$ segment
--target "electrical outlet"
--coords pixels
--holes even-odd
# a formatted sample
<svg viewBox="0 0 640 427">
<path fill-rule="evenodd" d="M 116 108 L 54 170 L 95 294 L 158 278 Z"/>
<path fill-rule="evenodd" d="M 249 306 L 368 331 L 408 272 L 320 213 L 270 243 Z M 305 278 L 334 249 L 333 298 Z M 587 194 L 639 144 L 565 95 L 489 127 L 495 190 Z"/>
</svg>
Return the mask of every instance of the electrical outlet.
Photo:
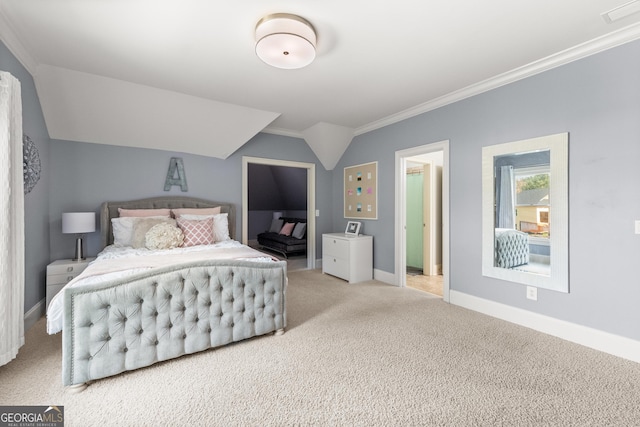
<svg viewBox="0 0 640 427">
<path fill-rule="evenodd" d="M 640 220 L 636 220 L 635 223 L 635 234 L 640 234 Z"/>
<path fill-rule="evenodd" d="M 315 211 L 315 216 L 318 217 L 320 216 L 320 211 L 318 210 Z"/>
<path fill-rule="evenodd" d="M 532 300 L 537 301 L 537 288 L 532 286 L 527 286 L 526 293 L 526 298 Z"/>
</svg>

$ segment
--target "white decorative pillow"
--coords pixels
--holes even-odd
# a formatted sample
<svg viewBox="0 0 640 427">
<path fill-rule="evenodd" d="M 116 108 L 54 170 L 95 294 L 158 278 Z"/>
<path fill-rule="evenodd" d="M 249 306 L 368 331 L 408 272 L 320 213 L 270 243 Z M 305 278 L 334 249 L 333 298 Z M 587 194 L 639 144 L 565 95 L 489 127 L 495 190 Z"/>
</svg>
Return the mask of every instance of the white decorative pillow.
<svg viewBox="0 0 640 427">
<path fill-rule="evenodd" d="M 114 242 L 114 246 L 131 246 L 131 244 L 133 233 L 133 227 L 137 221 L 151 219 L 169 219 L 163 216 L 156 216 L 154 217 L 146 217 L 142 218 L 138 217 L 127 217 L 113 218 L 111 219 Z"/>
<path fill-rule="evenodd" d="M 183 246 L 186 247 L 191 246 L 212 244 L 214 243 L 213 224 L 213 218 L 208 218 L 200 220 L 192 220 L 186 219 L 182 215 L 176 222 L 184 234 Z"/>
<path fill-rule="evenodd" d="M 149 230 L 156 225 L 165 223 L 175 228 L 177 228 L 176 220 L 169 218 L 140 218 L 135 221 L 133 228 L 133 231 L 131 241 L 131 246 L 134 248 L 146 248 L 146 235 Z"/>
<path fill-rule="evenodd" d="M 145 236 L 145 247 L 152 250 L 165 249 L 170 249 L 179 247 L 183 244 L 184 236 L 182 230 L 176 226 L 169 223 L 160 223 L 151 227 L 147 232 Z"/>
<path fill-rule="evenodd" d="M 181 219 L 192 220 L 201 220 L 209 218 L 213 218 L 213 227 L 214 241 L 217 242 L 223 241 L 230 240 L 228 220 L 228 213 L 220 213 L 222 214 L 206 215 L 200 215 L 184 214 L 180 216 Z"/>
<path fill-rule="evenodd" d="M 213 223 L 214 231 L 214 237 L 216 242 L 230 240 L 228 220 L 228 213 L 222 213 L 214 215 L 214 225 Z"/>
</svg>

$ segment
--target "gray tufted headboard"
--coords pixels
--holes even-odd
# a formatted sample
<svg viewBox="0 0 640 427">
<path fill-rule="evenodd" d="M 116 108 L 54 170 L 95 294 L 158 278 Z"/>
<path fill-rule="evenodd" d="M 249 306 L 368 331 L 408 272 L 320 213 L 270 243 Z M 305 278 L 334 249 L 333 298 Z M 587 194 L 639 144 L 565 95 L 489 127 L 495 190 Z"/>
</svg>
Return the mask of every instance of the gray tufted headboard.
<svg viewBox="0 0 640 427">
<path fill-rule="evenodd" d="M 119 202 L 104 202 L 101 207 L 101 231 L 103 247 L 113 243 L 113 234 L 112 230 L 111 219 L 119 217 L 118 208 L 133 209 L 167 208 L 171 209 L 184 208 L 200 208 L 221 207 L 221 213 L 228 213 L 229 236 L 235 240 L 235 210 L 233 204 L 225 202 L 219 202 L 190 197 L 178 196 L 162 196 L 158 197 Z"/>
</svg>

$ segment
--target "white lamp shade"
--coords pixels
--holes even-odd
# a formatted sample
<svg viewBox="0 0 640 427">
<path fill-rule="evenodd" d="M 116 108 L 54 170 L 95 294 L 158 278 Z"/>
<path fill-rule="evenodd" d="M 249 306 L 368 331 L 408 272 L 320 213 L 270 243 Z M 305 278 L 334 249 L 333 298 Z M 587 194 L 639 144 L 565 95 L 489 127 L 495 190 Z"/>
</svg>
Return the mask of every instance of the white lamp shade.
<svg viewBox="0 0 640 427">
<path fill-rule="evenodd" d="M 79 234 L 93 232 L 96 230 L 95 212 L 75 212 L 71 213 L 62 213 L 62 232 L 66 234 Z"/>
<path fill-rule="evenodd" d="M 269 15 L 260 20 L 256 26 L 256 54 L 264 62 L 275 67 L 285 69 L 296 69 L 309 65 L 316 57 L 316 34 L 311 24 L 303 18 L 290 14 L 280 13 Z"/>
</svg>

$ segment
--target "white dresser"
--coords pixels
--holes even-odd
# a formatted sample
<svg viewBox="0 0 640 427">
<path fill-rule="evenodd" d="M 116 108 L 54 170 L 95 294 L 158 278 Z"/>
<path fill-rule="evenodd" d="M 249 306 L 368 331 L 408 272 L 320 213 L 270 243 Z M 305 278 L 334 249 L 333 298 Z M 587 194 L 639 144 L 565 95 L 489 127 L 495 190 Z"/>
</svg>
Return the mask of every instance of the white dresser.
<svg viewBox="0 0 640 427">
<path fill-rule="evenodd" d="M 342 233 L 329 233 L 323 234 L 322 261 L 322 267 L 323 273 L 329 274 L 346 280 L 350 283 L 372 280 L 373 276 L 373 237 L 364 235 L 353 236 Z"/>
<path fill-rule="evenodd" d="M 95 260 L 95 257 L 79 261 L 75 261 L 68 259 L 58 260 L 51 263 L 47 266 L 46 285 L 46 307 L 48 308 L 49 305 L 54 296 L 70 281 L 81 273 L 88 265 L 91 261 Z"/>
</svg>

